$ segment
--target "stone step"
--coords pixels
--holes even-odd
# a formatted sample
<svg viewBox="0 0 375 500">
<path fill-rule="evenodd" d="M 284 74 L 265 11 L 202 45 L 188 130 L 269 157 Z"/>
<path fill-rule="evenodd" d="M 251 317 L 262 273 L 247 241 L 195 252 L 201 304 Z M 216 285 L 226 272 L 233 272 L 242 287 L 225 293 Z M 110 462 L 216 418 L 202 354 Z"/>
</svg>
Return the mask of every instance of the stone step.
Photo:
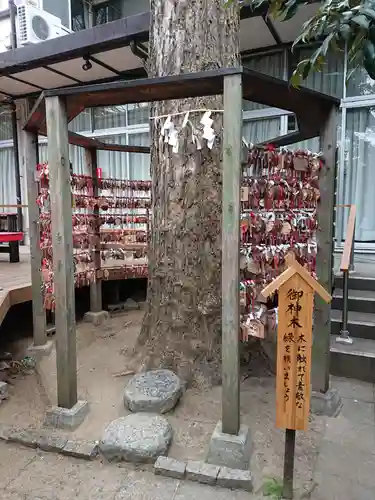
<svg viewBox="0 0 375 500">
<path fill-rule="evenodd" d="M 371 277 L 362 276 L 355 272 L 351 272 L 349 278 L 349 288 L 352 290 L 366 290 L 375 291 L 375 278 Z M 336 288 L 343 289 L 343 280 L 342 273 L 335 276 L 334 284 Z"/>
<path fill-rule="evenodd" d="M 357 290 L 349 289 L 349 311 L 369 313 L 375 313 L 375 291 L 369 290 Z M 341 310 L 343 309 L 343 290 L 336 288 L 333 294 L 332 309 Z"/>
<path fill-rule="evenodd" d="M 371 313 L 365 313 L 361 312 L 349 311 L 348 316 L 348 329 L 351 336 L 357 338 L 370 339 L 375 340 L 375 314 Z M 342 310 L 331 310 L 331 333 L 334 335 L 338 335 L 340 334 L 342 319 Z"/>
<path fill-rule="evenodd" d="M 355 338 L 353 344 L 349 345 L 336 342 L 336 335 L 331 335 L 331 345 L 330 350 L 331 354 L 330 367 L 331 374 L 342 377 L 352 378 L 373 383 L 375 382 L 375 340 L 359 338 Z"/>
</svg>

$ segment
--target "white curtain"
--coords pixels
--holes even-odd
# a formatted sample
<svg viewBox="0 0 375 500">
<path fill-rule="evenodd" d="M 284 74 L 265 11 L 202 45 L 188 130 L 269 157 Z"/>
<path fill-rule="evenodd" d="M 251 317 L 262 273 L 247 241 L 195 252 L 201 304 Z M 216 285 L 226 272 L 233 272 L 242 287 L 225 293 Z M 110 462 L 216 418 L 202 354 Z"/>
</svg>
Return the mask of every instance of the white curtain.
<svg viewBox="0 0 375 500">
<path fill-rule="evenodd" d="M 91 119 L 91 109 L 86 109 L 83 111 L 75 118 L 70 122 L 68 127 L 70 131 L 77 132 L 90 131 L 92 130 Z"/>
<path fill-rule="evenodd" d="M 148 154 L 134 153 L 128 153 L 112 151 L 98 151 L 98 167 L 102 168 L 102 173 L 103 177 L 108 177 L 120 179 L 137 180 L 150 180 L 150 157 Z M 127 145 L 149 146 L 149 132 L 142 132 L 144 133 L 124 134 L 102 138 L 98 138 L 104 142 Z"/>
<path fill-rule="evenodd" d="M 72 164 L 74 173 L 84 175 L 91 175 L 91 172 L 88 172 L 85 161 L 85 156 L 84 149 L 80 147 L 72 145 L 69 145 L 69 159 Z M 43 163 L 48 161 L 48 152 L 47 143 L 39 144 L 39 162 Z"/>
<path fill-rule="evenodd" d="M 141 153 L 129 153 L 129 168 L 130 178 L 133 180 L 151 180 L 150 169 L 150 155 Z M 128 144 L 135 146 L 150 146 L 150 135 L 148 131 L 144 133 L 137 133 L 128 135 Z"/>
<path fill-rule="evenodd" d="M 279 136 L 280 134 L 280 127 L 281 123 L 280 116 L 276 118 L 255 119 L 250 120 L 243 123 L 243 136 L 245 140 L 249 143 L 256 144 L 271 140 Z"/>
<path fill-rule="evenodd" d="M 375 242 L 375 198 L 373 190 L 375 183 L 375 108 L 347 109 L 345 142 L 344 143 L 345 152 L 344 173 L 345 178 L 344 185 L 344 196 L 343 203 L 348 204 L 356 204 L 357 212 L 355 241 L 370 242 Z M 346 209 L 344 220 L 344 239 L 347 222 L 348 212 Z"/>
<path fill-rule="evenodd" d="M 12 124 L 10 107 L 8 106 L 0 106 L 0 141 L 12 139 Z"/>
<path fill-rule="evenodd" d="M 0 205 L 17 204 L 16 189 L 15 177 L 14 164 L 14 157 L 13 148 L 9 147 L 0 149 Z M 16 212 L 16 208 L 0 208 L 0 212 L 8 213 L 11 212 Z"/>
</svg>

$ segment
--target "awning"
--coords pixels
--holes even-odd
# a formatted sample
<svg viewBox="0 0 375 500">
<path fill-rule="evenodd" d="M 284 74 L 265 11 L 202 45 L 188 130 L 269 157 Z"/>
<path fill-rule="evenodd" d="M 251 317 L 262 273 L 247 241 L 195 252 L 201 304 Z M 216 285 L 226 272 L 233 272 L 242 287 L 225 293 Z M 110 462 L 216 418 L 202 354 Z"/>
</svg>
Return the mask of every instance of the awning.
<svg viewBox="0 0 375 500">
<path fill-rule="evenodd" d="M 137 78 L 145 76 L 142 58 L 138 56 L 147 49 L 150 13 L 147 12 L 40 43 L 0 53 L 0 101 L 8 101 L 32 95 L 38 96 L 43 90 L 110 81 L 133 77 Z M 298 34 L 302 23 L 312 16 L 320 3 L 312 3 L 301 7 L 296 16 L 287 22 L 273 21 L 266 17 L 264 9 L 252 11 L 248 7 L 242 8 L 240 39 L 242 53 L 247 53 L 255 50 L 278 46 L 292 42 Z"/>
<path fill-rule="evenodd" d="M 37 44 L 23 47 L 5 52 L 0 54 L 0 98 L 5 101 L 11 98 L 15 99 L 37 94 L 44 90 L 95 82 L 112 81 L 133 73 L 135 77 L 145 74 L 141 58 L 134 54 L 130 46 L 131 42 L 141 43 L 148 40 L 149 12 L 115 21 Z M 88 61 L 90 69 L 83 69 Z"/>
</svg>

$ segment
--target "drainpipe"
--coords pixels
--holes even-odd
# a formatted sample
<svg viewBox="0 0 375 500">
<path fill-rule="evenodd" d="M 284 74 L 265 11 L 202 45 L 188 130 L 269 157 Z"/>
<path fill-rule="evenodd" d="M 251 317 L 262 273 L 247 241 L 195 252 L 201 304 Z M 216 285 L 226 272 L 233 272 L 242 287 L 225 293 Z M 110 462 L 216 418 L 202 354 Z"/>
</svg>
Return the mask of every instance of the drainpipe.
<svg viewBox="0 0 375 500">
<path fill-rule="evenodd" d="M 13 145 L 15 168 L 15 179 L 16 187 L 17 209 L 18 231 L 23 232 L 23 216 L 21 204 L 22 204 L 22 197 L 20 175 L 19 146 L 17 124 L 16 106 L 15 106 L 14 101 L 11 105 L 12 131 L 13 139 Z M 10 13 L 11 29 L 10 37 L 12 50 L 17 48 L 16 16 L 16 12 L 17 10 L 13 0 L 9 0 L 8 4 Z"/>
</svg>

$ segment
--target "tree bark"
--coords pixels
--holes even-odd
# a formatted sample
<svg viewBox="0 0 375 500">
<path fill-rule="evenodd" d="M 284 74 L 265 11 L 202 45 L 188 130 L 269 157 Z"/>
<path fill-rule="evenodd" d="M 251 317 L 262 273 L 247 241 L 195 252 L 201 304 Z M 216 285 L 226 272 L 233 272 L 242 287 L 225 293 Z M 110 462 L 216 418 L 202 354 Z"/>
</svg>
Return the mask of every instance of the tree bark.
<svg viewBox="0 0 375 500">
<path fill-rule="evenodd" d="M 217 113 L 212 115 L 217 136 L 213 150 L 208 150 L 205 140 L 201 151 L 191 142 L 192 129 L 189 125 L 179 134 L 179 153 L 173 153 L 172 148 L 161 140 L 161 129 L 164 119 L 151 121 L 152 218 L 149 246 L 149 269 L 148 298 L 144 320 L 136 349 L 143 362 L 144 368 L 159 367 L 170 367 L 189 381 L 216 383 L 220 381 L 221 353 L 221 207 L 222 191 L 221 150 L 222 115 Z M 225 8 L 223 0 L 152 0 L 148 74 L 153 77 L 211 70 L 239 65 L 239 7 Z M 199 109 L 222 109 L 222 96 L 153 103 L 152 117 L 181 111 Z M 189 120 L 198 128 L 202 113 L 190 113 Z M 179 130 L 184 116 L 174 116 L 173 122 Z"/>
</svg>

